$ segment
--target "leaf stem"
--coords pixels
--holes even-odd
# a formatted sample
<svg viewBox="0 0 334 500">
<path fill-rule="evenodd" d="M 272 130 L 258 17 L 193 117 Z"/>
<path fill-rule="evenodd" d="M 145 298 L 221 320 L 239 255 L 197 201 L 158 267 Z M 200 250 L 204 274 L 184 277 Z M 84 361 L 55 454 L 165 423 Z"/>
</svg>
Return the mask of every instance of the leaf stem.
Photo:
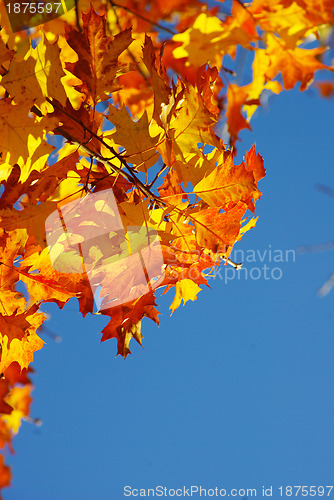
<svg viewBox="0 0 334 500">
<path fill-rule="evenodd" d="M 223 258 L 227 264 L 231 265 L 233 267 L 237 270 L 240 270 L 243 264 L 241 263 L 236 263 L 228 258 L 223 257 Z"/>
</svg>

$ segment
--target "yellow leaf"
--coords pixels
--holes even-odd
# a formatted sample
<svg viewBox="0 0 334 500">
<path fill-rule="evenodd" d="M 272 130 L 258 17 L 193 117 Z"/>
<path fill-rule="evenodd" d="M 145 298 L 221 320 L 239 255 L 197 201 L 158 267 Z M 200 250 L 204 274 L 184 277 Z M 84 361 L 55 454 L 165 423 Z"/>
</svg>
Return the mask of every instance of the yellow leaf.
<svg viewBox="0 0 334 500">
<path fill-rule="evenodd" d="M 234 165 L 232 154 L 225 153 L 211 156 L 211 160 L 214 165 L 217 161 L 217 167 L 215 168 L 194 187 L 194 192 L 199 196 L 211 207 L 222 207 L 228 203 L 242 201 L 253 211 L 253 204 L 252 200 L 256 201 L 260 198 L 261 194 L 257 187 L 252 170 L 247 169 L 244 162 L 239 165 Z"/>
<path fill-rule="evenodd" d="M 241 237 L 249 230 L 255 227 L 258 219 L 258 217 L 253 217 L 243 226 L 240 229 L 238 240 L 241 240 Z"/>
<path fill-rule="evenodd" d="M 170 93 L 170 89 L 167 84 L 167 80 L 166 76 L 162 70 L 161 63 L 156 59 L 153 44 L 151 38 L 146 35 L 143 50 L 143 61 L 151 76 L 154 94 L 154 104 L 153 117 L 159 125 L 162 125 L 160 115 L 162 111 L 162 106 L 167 104 L 169 101 Z"/>
<path fill-rule="evenodd" d="M 133 121 L 125 107 L 118 109 L 110 104 L 108 119 L 116 128 L 116 132 L 112 134 L 112 139 L 119 145 L 126 149 L 125 158 L 128 163 L 133 164 L 141 171 L 145 171 L 156 163 L 160 156 L 156 149 L 157 139 L 150 136 L 149 132 L 148 119 L 146 110 L 137 122 Z"/>
<path fill-rule="evenodd" d="M 0 153 L 2 153 L 2 162 L 4 162 L 4 175 L 9 176 L 11 169 L 7 167 L 16 163 L 21 167 L 21 175 L 19 181 L 23 182 L 28 178 L 30 173 L 33 169 L 38 170 L 44 167 L 48 157 L 55 148 L 45 142 L 46 133 L 52 129 L 58 124 L 58 120 L 50 118 L 35 119 L 28 116 L 29 109 L 22 109 L 22 105 L 13 105 L 9 99 L 0 99 L 0 127 L 1 131 L 0 140 Z"/>
<path fill-rule="evenodd" d="M 193 86 L 185 84 L 179 81 L 178 84 L 178 102 L 176 107 L 171 112 L 169 118 L 169 125 L 168 136 L 173 142 L 173 146 L 176 158 L 182 161 L 187 153 L 198 152 L 198 144 L 203 143 L 217 147 L 221 147 L 218 137 L 213 133 L 212 128 L 216 121 L 213 115 L 208 110 L 201 95 Z"/>
<path fill-rule="evenodd" d="M 7 231 L 12 231 L 16 229 L 26 229 L 28 236 L 34 237 L 41 246 L 44 246 L 45 242 L 45 220 L 56 208 L 56 203 L 47 201 L 40 205 L 29 205 L 22 210 L 10 209 L 9 208 L 0 210 L 0 219 L 2 227 Z"/>
<path fill-rule="evenodd" d="M 254 61 L 253 74 L 254 82 L 258 82 L 264 75 L 265 81 L 272 80 L 281 72 L 283 79 L 285 89 L 290 90 L 295 86 L 297 82 L 301 83 L 300 91 L 305 90 L 313 80 L 315 71 L 322 69 L 328 69 L 328 67 L 319 61 L 317 57 L 324 52 L 324 48 L 304 49 L 297 47 L 293 49 L 288 48 L 283 40 L 268 32 L 267 39 L 267 49 L 257 49 L 255 58 L 257 62 Z"/>
<path fill-rule="evenodd" d="M 182 33 L 173 36 L 173 41 L 178 42 L 182 42 L 182 45 L 176 48 L 173 52 L 175 59 L 187 58 L 187 64 L 193 65 L 197 68 L 202 65 L 207 63 L 220 69 L 222 65 L 222 56 L 230 51 L 234 53 L 236 44 L 240 44 L 245 47 L 249 47 L 249 42 L 258 38 L 251 16 L 236 1 L 233 6 L 232 16 L 229 17 L 223 22 L 217 17 L 209 13 L 203 12 L 199 14 L 192 26 Z"/>
<path fill-rule="evenodd" d="M 202 290 L 199 286 L 190 279 L 185 279 L 178 281 L 175 285 L 176 291 L 174 299 L 170 307 L 172 313 L 181 305 L 182 299 L 184 304 L 189 300 L 193 301 L 197 300 L 197 294 Z"/>
<path fill-rule="evenodd" d="M 263 31 L 275 33 L 279 35 L 285 42 L 290 49 L 294 49 L 298 41 L 312 33 L 315 33 L 322 24 L 329 24 L 333 22 L 333 2 L 330 0 L 306 0 L 287 2 L 284 0 L 254 0 L 248 9 L 250 13 L 257 22 Z"/>
<path fill-rule="evenodd" d="M 19 56 L 11 61 L 9 68 L 8 74 L 3 77 L 1 84 L 9 93 L 13 97 L 16 104 L 29 100 L 33 101 L 41 110 L 43 114 L 53 110 L 52 106 L 46 102 L 46 96 L 57 99 L 64 107 L 66 102 L 66 93 L 60 79 L 65 76 L 59 56 L 60 49 L 56 43 L 50 44 L 45 35 L 35 49 L 31 47 L 22 60 Z"/>
<path fill-rule="evenodd" d="M 6 44 L 8 40 L 8 36 L 5 33 L 3 28 L 1 31 L 0 29 L 0 58 L 1 64 L 12 59 L 15 53 L 13 50 L 8 49 L 7 45 Z"/>
<path fill-rule="evenodd" d="M 2 349 L 1 354 L 0 369 L 3 373 L 12 362 L 18 362 L 22 368 L 28 368 L 29 364 L 33 361 L 33 356 L 34 352 L 42 348 L 45 343 L 35 332 L 45 319 L 44 313 L 34 313 L 29 316 L 25 313 L 8 316 L 0 315 L 0 342 Z"/>
<path fill-rule="evenodd" d="M 13 410 L 9 415 L 3 415 L 2 419 L 6 424 L 9 429 L 16 435 L 20 427 L 22 418 L 23 418 L 29 415 L 29 411 L 32 400 L 31 395 L 32 385 L 28 384 L 23 387 L 14 387 L 5 399 L 6 402 L 11 406 L 12 406 Z"/>
</svg>

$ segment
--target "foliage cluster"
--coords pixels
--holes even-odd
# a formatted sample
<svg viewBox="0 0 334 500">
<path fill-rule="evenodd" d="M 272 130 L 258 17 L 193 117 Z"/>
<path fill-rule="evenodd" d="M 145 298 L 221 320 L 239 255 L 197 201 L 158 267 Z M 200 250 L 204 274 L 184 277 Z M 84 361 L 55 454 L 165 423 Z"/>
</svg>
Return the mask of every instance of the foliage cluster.
<svg viewBox="0 0 334 500">
<path fill-rule="evenodd" d="M 51 260 L 45 232 L 45 219 L 67 204 L 109 189 L 113 190 L 125 231 L 129 233 L 133 226 L 153 229 L 158 234 L 164 263 L 159 282 L 138 297 L 101 310 L 109 320 L 102 332 L 102 340 L 117 339 L 118 355 L 128 356 L 130 339 L 142 342 L 141 323 L 144 316 L 159 323 L 155 300 L 155 289 L 176 290 L 171 309 L 196 298 L 209 273 L 222 263 L 237 266 L 228 259 L 233 246 L 256 223 L 255 204 L 261 195 L 257 184 L 265 175 L 262 157 L 252 147 L 240 165 L 235 163 L 235 146 L 241 130 L 250 128 L 250 119 L 267 94 L 291 89 L 298 84 L 302 92 L 314 81 L 317 70 L 332 71 L 330 45 L 333 22 L 333 0 L 256 0 L 246 5 L 239 0 L 203 3 L 198 0 L 121 0 L 120 4 L 112 1 L 81 0 L 68 13 L 31 30 L 12 34 L 4 5 L 0 4 L 1 25 L 0 38 L 0 298 L 1 393 L 0 447 L 10 446 L 22 418 L 29 418 L 32 385 L 28 376 L 34 352 L 42 348 L 44 343 L 37 333 L 46 317 L 39 309 L 44 302 L 55 302 L 61 309 L 72 298 L 76 298 L 83 316 L 94 311 L 94 299 L 87 274 L 56 269 Z M 101 284 L 103 295 L 117 279 L 119 297 L 129 297 L 135 284 L 120 271 L 117 276 L 101 272 L 93 278 Z M 10 484 L 10 470 L 0 458 L 0 488 Z M 333 93 L 333 82 L 319 82 L 319 89 L 326 97 Z M 89 254 L 92 265 L 105 258 L 93 246 Z M 220 136 L 223 129 L 229 134 L 229 144 L 224 144 Z M 103 205 L 98 209 L 101 219 L 109 212 Z"/>
</svg>

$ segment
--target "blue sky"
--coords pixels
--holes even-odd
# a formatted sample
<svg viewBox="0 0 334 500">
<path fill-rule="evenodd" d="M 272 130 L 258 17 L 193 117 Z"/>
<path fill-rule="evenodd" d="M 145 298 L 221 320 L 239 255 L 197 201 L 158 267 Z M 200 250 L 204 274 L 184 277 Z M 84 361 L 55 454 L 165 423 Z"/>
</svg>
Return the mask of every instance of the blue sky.
<svg viewBox="0 0 334 500">
<path fill-rule="evenodd" d="M 144 350 L 133 342 L 128 360 L 117 357 L 115 341 L 100 342 L 100 332 L 108 320 L 100 316 L 81 317 L 73 300 L 60 312 L 55 305 L 42 306 L 51 315 L 47 327 L 63 339 L 59 344 L 45 336 L 46 347 L 35 354 L 32 416 L 44 420 L 41 428 L 25 422 L 14 442 L 16 454 L 7 458 L 13 468 L 13 484 L 4 494 L 4 500 L 122 500 L 123 488 L 190 487 L 237 489 L 257 488 L 257 496 L 261 496 L 262 486 L 273 487 L 272 499 L 281 498 L 278 487 L 293 485 L 324 486 L 333 484 L 334 456 L 334 397 L 333 393 L 334 363 L 333 308 L 334 290 L 321 300 L 315 293 L 334 270 L 333 251 L 316 254 L 298 254 L 299 245 L 320 243 L 333 240 L 333 199 L 317 191 L 314 185 L 321 183 L 334 187 L 334 144 L 333 129 L 334 101 L 320 99 L 314 90 L 302 94 L 295 90 L 271 98 L 268 107 L 258 112 L 252 123 L 253 131 L 244 133 L 239 147 L 240 157 L 256 142 L 258 151 L 264 158 L 268 176 L 259 184 L 263 195 L 257 205 L 258 225 L 244 236 L 237 248 L 262 253 L 266 250 L 296 250 L 295 262 L 273 263 L 267 259 L 246 264 L 250 273 L 252 267 L 281 267 L 282 279 L 233 279 L 227 283 L 218 277 L 210 282 L 211 288 L 200 292 L 198 300 L 180 308 L 170 317 L 169 306 L 173 298 L 173 291 L 157 299 L 162 316 L 160 328 L 145 318 L 143 322 Z"/>
</svg>

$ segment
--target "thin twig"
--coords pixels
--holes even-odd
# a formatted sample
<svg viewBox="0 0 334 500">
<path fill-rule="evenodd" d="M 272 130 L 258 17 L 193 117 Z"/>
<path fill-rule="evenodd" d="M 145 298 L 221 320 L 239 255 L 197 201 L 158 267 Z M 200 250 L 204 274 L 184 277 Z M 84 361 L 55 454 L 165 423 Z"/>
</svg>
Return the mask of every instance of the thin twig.
<svg viewBox="0 0 334 500">
<path fill-rule="evenodd" d="M 159 23 L 156 22 L 144 16 L 133 10 L 128 7 L 118 4 L 112 0 L 109 0 L 112 5 L 116 7 L 121 8 L 132 14 L 145 21 L 152 24 L 152 25 L 156 26 L 160 29 L 165 31 L 172 35 L 175 35 L 176 33 L 168 28 L 165 27 Z"/>
<path fill-rule="evenodd" d="M 164 163 L 162 167 L 156 175 L 155 177 L 148 186 L 149 188 L 150 190 L 154 184 L 162 173 L 167 167 L 165 163 Z"/>
<path fill-rule="evenodd" d="M 59 343 L 62 341 L 62 337 L 59 335 L 55 333 L 44 325 L 43 323 L 36 331 L 39 334 L 45 334 L 53 340 L 58 343 Z"/>
<path fill-rule="evenodd" d="M 61 135 L 84 151 L 91 159 L 95 159 L 97 160 L 108 168 L 115 174 L 119 174 L 128 181 L 133 184 L 146 196 L 151 199 L 157 202 L 160 206 L 164 206 L 166 204 L 155 195 L 137 178 L 133 172 L 129 173 L 121 168 L 117 166 L 112 164 L 109 159 L 104 158 L 101 154 L 93 151 L 85 144 L 81 143 L 62 128 L 62 127 L 58 127 L 59 131 Z"/>
<path fill-rule="evenodd" d="M 326 281 L 320 288 L 317 292 L 318 295 L 322 297 L 326 296 L 332 289 L 334 286 L 334 273 L 331 274 L 331 275 Z"/>
<path fill-rule="evenodd" d="M 227 73 L 232 75 L 234 77 L 236 76 L 236 72 L 222 65 L 221 69 Z"/>
<path fill-rule="evenodd" d="M 79 10 L 78 7 L 78 0 L 75 0 L 75 10 L 76 18 L 76 22 L 79 32 L 83 33 L 82 32 L 82 28 L 80 24 Z"/>
<path fill-rule="evenodd" d="M 133 183 L 144 195 L 156 201 L 160 206 L 164 206 L 165 204 L 162 200 L 151 192 L 147 187 L 135 174 L 122 155 L 118 153 L 113 147 L 108 145 L 104 140 L 87 127 L 79 120 L 74 117 L 51 100 L 50 98 L 46 97 L 47 101 L 77 123 L 88 133 L 94 137 L 102 144 L 111 151 L 114 156 L 113 158 L 105 158 L 99 153 L 92 151 L 87 145 L 80 142 L 74 137 L 66 131 L 63 127 L 59 126 L 58 129 L 62 136 L 78 146 L 92 158 L 99 160 L 103 164 L 111 169 L 113 173 L 118 173 L 124 177 L 128 181 Z M 109 162 L 114 158 L 117 158 L 128 171 L 127 172 Z"/>
<path fill-rule="evenodd" d="M 43 423 L 42 419 L 38 418 L 34 418 L 29 416 L 25 416 L 21 418 L 27 422 L 35 425 L 39 427 L 39 425 L 40 427 Z"/>
<path fill-rule="evenodd" d="M 60 106 L 58 105 L 52 100 L 48 97 L 46 97 L 47 102 L 48 102 L 54 107 L 81 126 L 85 132 L 87 132 L 93 137 L 96 139 L 114 154 L 114 157 L 118 158 L 121 162 L 123 160 L 121 154 L 117 153 L 115 149 L 107 144 L 104 140 L 95 133 L 92 130 L 85 126 L 83 122 L 73 116 Z M 112 159 L 114 158 L 109 158 Z"/>
</svg>

